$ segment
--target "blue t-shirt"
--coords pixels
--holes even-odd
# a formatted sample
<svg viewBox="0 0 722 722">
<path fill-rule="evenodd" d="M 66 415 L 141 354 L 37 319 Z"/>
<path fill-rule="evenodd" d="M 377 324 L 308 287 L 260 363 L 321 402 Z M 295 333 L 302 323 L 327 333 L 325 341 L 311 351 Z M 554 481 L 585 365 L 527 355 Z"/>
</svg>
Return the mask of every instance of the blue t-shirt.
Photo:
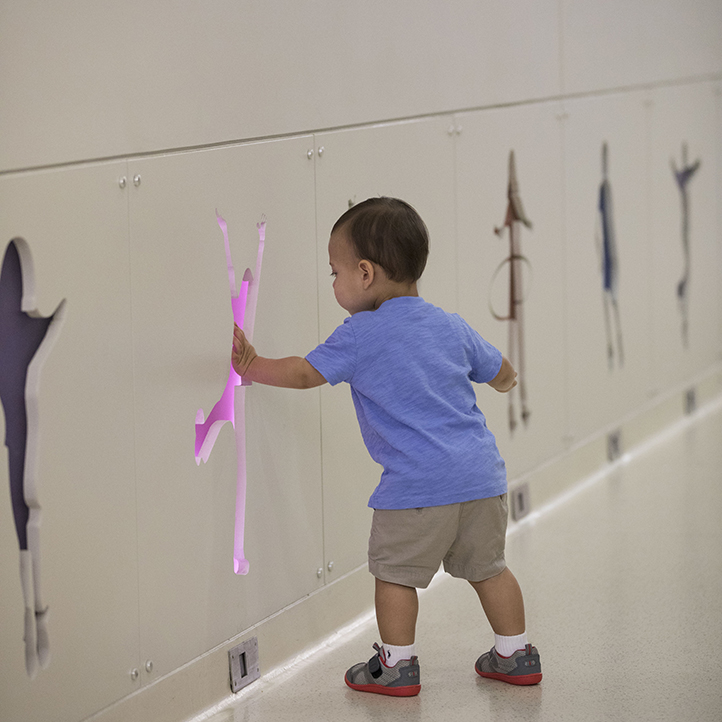
<svg viewBox="0 0 722 722">
<path fill-rule="evenodd" d="M 405 296 L 387 300 L 376 311 L 360 312 L 346 319 L 325 342 L 309 353 L 306 358 L 332 386 L 344 381 L 350 384 L 362 436 L 372 458 L 384 468 L 380 482 L 370 498 L 369 506 L 376 509 L 401 509 L 445 505 L 496 496 L 506 492 L 506 469 L 484 416 L 477 406 L 472 382 L 485 383 L 495 378 L 501 368 L 502 354 L 455 314 L 449 314 L 418 297 Z"/>
</svg>

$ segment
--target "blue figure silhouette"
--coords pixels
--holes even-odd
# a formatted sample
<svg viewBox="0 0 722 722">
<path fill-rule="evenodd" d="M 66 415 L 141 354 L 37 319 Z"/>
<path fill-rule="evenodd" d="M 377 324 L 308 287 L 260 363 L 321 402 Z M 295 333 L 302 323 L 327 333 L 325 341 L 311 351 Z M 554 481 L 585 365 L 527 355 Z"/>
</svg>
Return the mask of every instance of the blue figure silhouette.
<svg viewBox="0 0 722 722">
<path fill-rule="evenodd" d="M 35 395 L 41 365 L 59 328 L 64 308 L 64 300 L 50 317 L 43 318 L 25 310 L 32 304 L 32 266 L 28 246 L 20 239 L 16 239 L 7 246 L 0 273 L 0 398 L 5 418 L 5 444 L 8 450 L 9 479 L 13 513 L 20 552 L 20 570 L 25 609 L 26 670 L 31 677 L 35 676 L 38 665 L 45 668 L 49 661 L 49 641 L 47 627 L 47 608 L 43 603 L 40 584 L 39 534 L 40 522 L 40 508 L 37 491 L 37 402 Z"/>
<path fill-rule="evenodd" d="M 683 274 L 677 286 L 677 294 L 682 320 L 682 338 L 684 346 L 688 348 L 688 325 L 689 301 L 688 297 L 689 289 L 691 262 L 689 231 L 689 197 L 687 187 L 688 183 L 701 165 L 699 158 L 693 165 L 688 165 L 687 156 L 687 145 L 685 142 L 682 146 L 682 168 L 678 171 L 673 158 L 671 162 L 672 171 L 680 191 L 681 201 L 681 229 L 684 263 Z"/>
<path fill-rule="evenodd" d="M 618 288 L 619 272 L 613 216 L 612 193 L 608 175 L 608 147 L 605 141 L 602 146 L 602 172 L 603 178 L 600 186 L 598 206 L 600 235 L 597 236 L 597 244 L 601 257 L 603 284 L 603 300 L 607 341 L 607 351 L 609 367 L 613 368 L 614 352 L 614 335 L 612 329 L 612 317 L 616 326 L 616 335 L 617 353 L 619 366 L 623 366 L 624 360 L 622 337 L 618 300 Z"/>
</svg>

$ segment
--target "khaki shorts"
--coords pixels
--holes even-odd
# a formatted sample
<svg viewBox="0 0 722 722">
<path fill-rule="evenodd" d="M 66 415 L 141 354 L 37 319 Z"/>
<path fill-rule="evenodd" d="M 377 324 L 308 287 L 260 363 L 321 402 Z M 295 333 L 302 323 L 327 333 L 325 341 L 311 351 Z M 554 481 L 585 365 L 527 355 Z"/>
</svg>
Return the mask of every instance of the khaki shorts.
<svg viewBox="0 0 722 722">
<path fill-rule="evenodd" d="M 445 571 L 453 576 L 476 582 L 495 576 L 506 568 L 504 553 L 508 511 L 506 494 L 500 496 L 450 505 L 400 510 L 375 510 L 369 543 L 369 570 L 377 579 L 410 587 L 426 588 L 443 561 Z"/>
</svg>

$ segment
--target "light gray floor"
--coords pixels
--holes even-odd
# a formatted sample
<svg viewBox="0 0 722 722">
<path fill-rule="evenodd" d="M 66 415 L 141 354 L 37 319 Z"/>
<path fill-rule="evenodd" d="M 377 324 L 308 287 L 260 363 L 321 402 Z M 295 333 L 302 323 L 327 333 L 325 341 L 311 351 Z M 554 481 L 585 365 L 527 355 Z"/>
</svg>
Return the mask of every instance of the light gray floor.
<svg viewBox="0 0 722 722">
<path fill-rule="evenodd" d="M 474 659 L 493 644 L 493 636 L 471 587 L 458 580 L 440 577 L 422 597 L 417 641 L 423 689 L 417 698 L 397 699 L 350 691 L 343 683 L 345 668 L 371 657 L 376 628 L 371 621 L 337 645 L 269 682 L 258 681 L 230 708 L 212 715 L 211 722 L 356 721 L 522 720 L 592 722 L 722 720 L 722 413 L 718 405 L 714 411 L 700 414 L 642 452 L 612 467 L 609 474 L 581 487 L 578 492 L 513 531 L 508 542 L 507 561 L 524 589 L 529 639 L 540 649 L 544 679 L 537 687 L 519 688 L 475 675 Z"/>
</svg>

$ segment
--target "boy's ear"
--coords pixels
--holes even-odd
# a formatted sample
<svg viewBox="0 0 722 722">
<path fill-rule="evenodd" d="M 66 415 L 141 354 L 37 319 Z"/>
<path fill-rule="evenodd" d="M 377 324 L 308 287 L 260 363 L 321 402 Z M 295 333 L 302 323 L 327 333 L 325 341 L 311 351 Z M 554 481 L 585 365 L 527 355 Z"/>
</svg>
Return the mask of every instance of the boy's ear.
<svg viewBox="0 0 722 722">
<path fill-rule="evenodd" d="M 374 279 L 375 275 L 375 268 L 372 262 L 364 259 L 364 260 L 359 261 L 358 267 L 362 274 L 362 279 L 364 290 L 370 286 Z"/>
</svg>

